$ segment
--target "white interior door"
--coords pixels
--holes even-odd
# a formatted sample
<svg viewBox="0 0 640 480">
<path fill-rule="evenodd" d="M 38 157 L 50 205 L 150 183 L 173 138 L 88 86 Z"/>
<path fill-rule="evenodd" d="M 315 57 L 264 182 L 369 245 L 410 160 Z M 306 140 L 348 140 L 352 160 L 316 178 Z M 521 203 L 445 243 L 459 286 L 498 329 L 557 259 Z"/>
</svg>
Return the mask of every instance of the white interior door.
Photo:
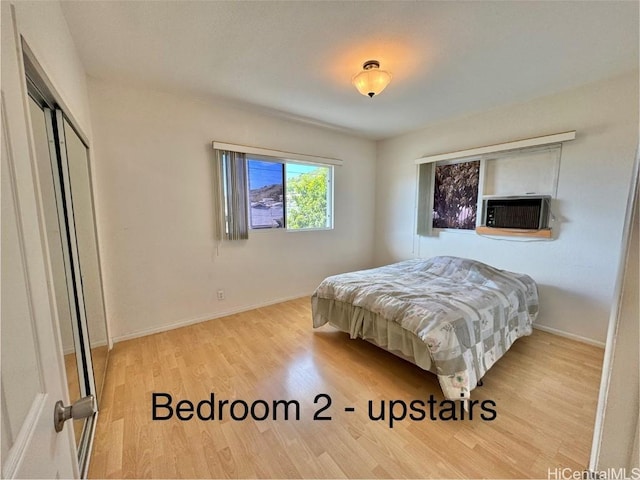
<svg viewBox="0 0 640 480">
<path fill-rule="evenodd" d="M 2 35 L 1 150 L 1 254 L 0 263 L 1 315 L 0 319 L 1 339 L 1 399 L 2 417 L 1 454 L 3 478 L 77 478 L 79 474 L 72 431 L 69 424 L 57 435 L 53 421 L 54 406 L 57 400 L 69 401 L 55 310 L 55 298 L 50 287 L 51 273 L 47 262 L 48 251 L 43 237 L 38 195 L 34 187 L 35 172 L 27 125 L 28 114 L 25 108 L 26 91 L 20 61 L 20 50 L 14 26 L 14 17 L 8 2 L 1 2 Z"/>
<path fill-rule="evenodd" d="M 65 398 L 62 388 L 63 382 L 56 346 L 54 341 L 53 319 L 37 318 L 34 294 L 31 282 L 32 276 L 25 229 L 32 228 L 24 221 L 14 157 L 9 147 L 6 125 L 3 121 L 2 142 L 1 198 L 1 293 L 2 299 L 1 312 L 2 428 L 3 478 L 69 478 L 74 476 L 73 461 L 75 449 L 71 447 L 67 433 L 63 430 L 60 440 L 54 430 L 53 421 L 54 404 L 57 400 Z"/>
</svg>

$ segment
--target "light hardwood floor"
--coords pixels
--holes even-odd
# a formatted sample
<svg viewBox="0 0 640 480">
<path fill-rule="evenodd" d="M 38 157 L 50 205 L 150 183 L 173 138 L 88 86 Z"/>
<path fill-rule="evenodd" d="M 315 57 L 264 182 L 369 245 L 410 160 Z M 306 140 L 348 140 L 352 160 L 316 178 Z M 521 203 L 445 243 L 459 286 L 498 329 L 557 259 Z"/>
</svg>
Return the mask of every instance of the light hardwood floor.
<svg viewBox="0 0 640 480">
<path fill-rule="evenodd" d="M 90 478 L 300 478 L 452 478 L 456 477 L 547 478 L 548 470 L 564 466 L 581 471 L 588 463 L 603 350 L 539 331 L 516 342 L 508 353 L 485 375 L 484 386 L 472 391 L 472 398 L 496 401 L 497 418 L 493 421 L 401 421 L 390 430 L 387 423 L 368 420 L 367 401 L 428 399 L 431 394 L 441 401 L 443 397 L 436 377 L 364 341 L 351 339 L 327 326 L 314 331 L 311 326 L 310 300 L 304 298 L 116 344 L 111 353 L 89 474 Z M 169 392 L 175 400 L 188 399 L 195 403 L 215 393 L 217 399 L 266 400 L 293 399 L 301 402 L 301 420 L 189 421 L 152 421 L 152 396 L 153 392 Z M 321 392 L 332 396 L 331 421 L 313 421 L 314 397 Z M 355 406 L 355 412 L 344 412 L 346 406 Z"/>
</svg>

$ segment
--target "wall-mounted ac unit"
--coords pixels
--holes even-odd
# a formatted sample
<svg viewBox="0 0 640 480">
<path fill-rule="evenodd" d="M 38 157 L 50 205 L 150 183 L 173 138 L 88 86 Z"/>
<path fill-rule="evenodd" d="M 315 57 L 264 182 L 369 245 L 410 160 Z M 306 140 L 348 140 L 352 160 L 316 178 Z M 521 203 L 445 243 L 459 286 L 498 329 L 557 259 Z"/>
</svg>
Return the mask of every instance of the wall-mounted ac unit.
<svg viewBox="0 0 640 480">
<path fill-rule="evenodd" d="M 537 230 L 549 228 L 550 205 L 551 197 L 547 195 L 529 195 L 527 196 L 492 197 L 483 199 L 483 225 L 487 227 L 525 229 Z"/>
</svg>

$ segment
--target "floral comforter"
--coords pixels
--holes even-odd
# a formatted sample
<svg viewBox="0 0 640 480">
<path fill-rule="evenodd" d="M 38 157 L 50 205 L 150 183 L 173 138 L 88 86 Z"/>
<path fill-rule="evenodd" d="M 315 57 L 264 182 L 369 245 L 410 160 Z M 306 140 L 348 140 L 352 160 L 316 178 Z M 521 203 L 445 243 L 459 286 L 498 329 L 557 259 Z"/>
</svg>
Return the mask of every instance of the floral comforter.
<svg viewBox="0 0 640 480">
<path fill-rule="evenodd" d="M 500 270 L 477 261 L 462 258 L 442 256 L 429 259 L 414 259 L 378 268 L 337 275 L 326 278 L 314 292 L 313 297 L 342 302 L 363 308 L 414 333 L 429 349 L 441 387 L 446 398 L 453 399 L 468 398 L 470 392 L 487 371 L 510 347 L 517 338 L 531 334 L 532 324 L 538 314 L 538 296 L 536 284 L 530 276 Z M 324 324 L 328 320 L 320 318 L 314 310 L 314 328 Z"/>
</svg>

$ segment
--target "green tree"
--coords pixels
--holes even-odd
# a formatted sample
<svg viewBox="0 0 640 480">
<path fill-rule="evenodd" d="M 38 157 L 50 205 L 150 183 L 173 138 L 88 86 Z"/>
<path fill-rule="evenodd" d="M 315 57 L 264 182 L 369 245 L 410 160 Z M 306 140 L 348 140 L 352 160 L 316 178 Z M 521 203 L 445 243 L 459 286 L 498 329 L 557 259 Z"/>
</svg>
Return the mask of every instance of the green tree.
<svg viewBox="0 0 640 480">
<path fill-rule="evenodd" d="M 287 204 L 286 217 L 287 215 L 287 227 L 291 229 L 316 228 L 325 228 L 327 225 L 327 184 L 328 168 L 318 168 L 310 172 L 301 174 L 297 176 L 287 180 L 286 190 Z"/>
</svg>

